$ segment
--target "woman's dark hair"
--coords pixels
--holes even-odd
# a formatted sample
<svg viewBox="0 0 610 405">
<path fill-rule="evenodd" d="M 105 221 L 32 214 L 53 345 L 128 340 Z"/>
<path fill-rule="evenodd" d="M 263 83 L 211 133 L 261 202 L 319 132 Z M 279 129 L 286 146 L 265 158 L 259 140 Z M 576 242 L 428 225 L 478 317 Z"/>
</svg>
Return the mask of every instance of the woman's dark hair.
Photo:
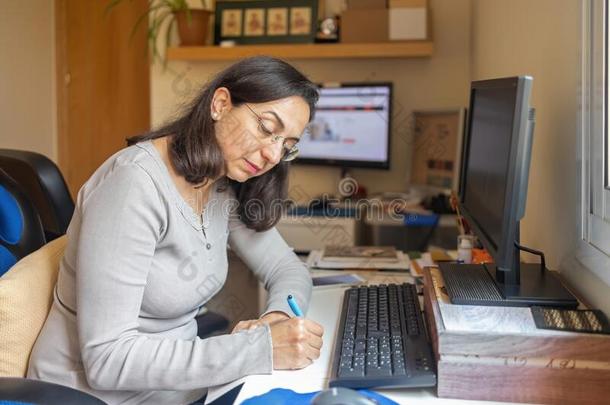
<svg viewBox="0 0 610 405">
<path fill-rule="evenodd" d="M 313 119 L 318 96 L 317 86 L 291 65 L 281 60 L 263 55 L 244 59 L 230 66 L 205 85 L 180 117 L 151 132 L 127 139 L 128 145 L 172 135 L 172 139 L 169 147 L 170 159 L 176 171 L 192 184 L 204 183 L 221 175 L 224 167 L 224 159 L 214 131 L 214 122 L 211 117 L 210 108 L 215 90 L 223 86 L 229 90 L 232 104 L 237 107 L 245 103 L 263 103 L 294 96 L 302 97 L 310 107 L 309 122 Z M 278 201 L 283 201 L 287 194 L 287 172 L 289 163 L 281 162 L 265 174 L 250 179 L 243 183 L 227 179 L 234 191 L 238 202 L 237 213 L 247 227 L 259 231 L 267 230 L 278 222 L 280 215 L 277 205 Z M 255 200 L 259 207 L 255 215 L 248 215 L 247 204 Z"/>
</svg>

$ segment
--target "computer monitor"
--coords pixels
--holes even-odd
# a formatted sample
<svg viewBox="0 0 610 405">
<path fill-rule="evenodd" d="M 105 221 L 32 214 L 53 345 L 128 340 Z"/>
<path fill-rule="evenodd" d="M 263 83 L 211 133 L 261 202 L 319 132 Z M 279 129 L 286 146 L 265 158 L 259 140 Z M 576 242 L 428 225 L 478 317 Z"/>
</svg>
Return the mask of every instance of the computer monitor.
<svg viewBox="0 0 610 405">
<path fill-rule="evenodd" d="M 390 142 L 392 83 L 344 83 L 320 86 L 320 97 L 317 105 L 315 119 L 310 123 L 308 133 L 304 135 L 299 143 L 299 157 L 295 162 L 301 164 L 308 164 L 334 166 L 345 168 L 355 167 L 366 168 L 390 169 Z"/>
<path fill-rule="evenodd" d="M 449 281 L 447 288 L 453 302 L 465 304 L 515 305 L 548 305 L 575 306 L 578 302 L 561 284 L 555 276 L 544 269 L 543 264 L 525 264 L 520 262 L 519 221 L 524 217 L 535 116 L 529 104 L 533 79 L 529 75 L 473 82 L 471 86 L 468 126 L 464 144 L 459 199 L 460 211 L 495 262 L 481 266 L 444 265 L 441 270 Z M 458 272 L 448 273 L 456 268 Z"/>
</svg>

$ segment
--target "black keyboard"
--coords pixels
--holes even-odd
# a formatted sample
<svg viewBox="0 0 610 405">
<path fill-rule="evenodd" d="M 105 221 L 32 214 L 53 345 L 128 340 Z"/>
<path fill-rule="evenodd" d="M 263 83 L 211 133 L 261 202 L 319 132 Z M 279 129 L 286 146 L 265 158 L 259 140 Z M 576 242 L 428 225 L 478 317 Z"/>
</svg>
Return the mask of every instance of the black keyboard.
<svg viewBox="0 0 610 405">
<path fill-rule="evenodd" d="M 335 343 L 330 387 L 339 386 L 354 388 L 393 387 L 426 387 L 436 385 L 435 363 L 425 329 L 415 286 L 406 283 L 401 285 L 396 284 L 355 287 L 345 291 L 341 317 Z"/>
</svg>

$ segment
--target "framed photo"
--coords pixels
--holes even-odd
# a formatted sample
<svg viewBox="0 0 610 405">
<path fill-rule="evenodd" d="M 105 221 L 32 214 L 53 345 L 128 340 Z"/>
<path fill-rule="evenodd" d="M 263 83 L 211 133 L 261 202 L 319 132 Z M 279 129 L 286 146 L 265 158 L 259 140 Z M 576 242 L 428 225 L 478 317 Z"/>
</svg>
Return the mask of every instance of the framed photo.
<svg viewBox="0 0 610 405">
<path fill-rule="evenodd" d="M 288 8 L 269 8 L 267 11 L 267 36 L 286 36 L 288 33 Z"/>
<path fill-rule="evenodd" d="M 231 40 L 238 44 L 292 43 L 314 43 L 316 29 L 318 6 L 318 0 L 246 0 L 242 1 L 230 0 L 217 0 L 215 14 L 214 41 L 216 45 L 225 40 Z"/>
<path fill-rule="evenodd" d="M 237 37 L 241 36 L 242 32 L 242 9 L 226 9 L 221 12 L 221 35 L 224 37 Z"/>
<path fill-rule="evenodd" d="M 263 8 L 251 9 L 246 9 L 245 11 L 244 32 L 244 36 L 260 36 L 264 35 L 265 31 L 265 11 Z"/>
<path fill-rule="evenodd" d="M 311 8 L 305 7 L 292 7 L 290 10 L 290 35 L 306 35 L 310 33 L 312 29 L 311 20 Z"/>
</svg>

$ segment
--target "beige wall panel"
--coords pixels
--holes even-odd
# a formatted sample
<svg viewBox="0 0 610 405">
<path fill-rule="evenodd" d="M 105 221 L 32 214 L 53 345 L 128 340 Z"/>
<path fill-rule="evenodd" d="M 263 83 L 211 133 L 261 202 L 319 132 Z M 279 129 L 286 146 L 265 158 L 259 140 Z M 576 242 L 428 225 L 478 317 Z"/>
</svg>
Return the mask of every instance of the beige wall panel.
<svg viewBox="0 0 610 405">
<path fill-rule="evenodd" d="M 57 161 L 56 132 L 55 74 L 54 9 L 54 2 L 46 0 L 31 0 L 25 1 L 9 0 L 2 2 L 2 12 L 0 12 L 0 147 L 36 151 Z"/>
</svg>

